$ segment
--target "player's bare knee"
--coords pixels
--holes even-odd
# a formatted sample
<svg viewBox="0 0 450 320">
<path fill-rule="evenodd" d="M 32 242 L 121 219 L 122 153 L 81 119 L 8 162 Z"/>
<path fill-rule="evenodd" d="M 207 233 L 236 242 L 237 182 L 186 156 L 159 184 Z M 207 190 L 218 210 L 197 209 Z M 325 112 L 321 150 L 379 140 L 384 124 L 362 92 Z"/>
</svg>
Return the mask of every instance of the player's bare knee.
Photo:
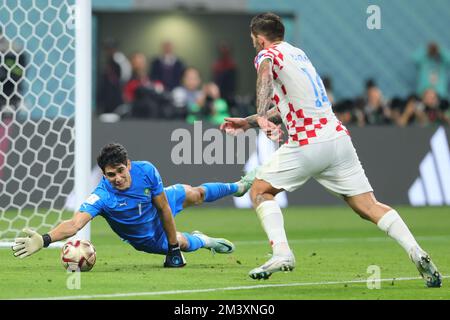
<svg viewBox="0 0 450 320">
<path fill-rule="evenodd" d="M 250 197 L 254 208 L 258 207 L 259 205 L 263 200 L 263 194 L 264 192 L 260 188 L 252 186 L 252 187 L 250 190 Z"/>
<path fill-rule="evenodd" d="M 203 187 L 194 187 L 187 185 L 185 185 L 186 196 L 186 200 L 187 200 L 189 205 L 198 205 L 202 203 L 203 203 L 205 195 L 205 191 Z"/>
<path fill-rule="evenodd" d="M 268 189 L 266 184 L 262 183 L 254 183 L 250 190 L 250 196 L 253 206 L 255 209 L 263 202 L 267 200 L 273 200 L 273 195 L 269 192 L 272 191 Z"/>
<path fill-rule="evenodd" d="M 205 194 L 205 189 L 202 187 L 192 187 L 192 201 L 194 205 L 199 205 L 203 203 L 204 202 Z"/>
<path fill-rule="evenodd" d="M 196 204 L 200 204 L 203 203 L 206 195 L 206 192 L 204 188 L 202 187 L 197 187 L 198 199 L 198 203 Z"/>
</svg>

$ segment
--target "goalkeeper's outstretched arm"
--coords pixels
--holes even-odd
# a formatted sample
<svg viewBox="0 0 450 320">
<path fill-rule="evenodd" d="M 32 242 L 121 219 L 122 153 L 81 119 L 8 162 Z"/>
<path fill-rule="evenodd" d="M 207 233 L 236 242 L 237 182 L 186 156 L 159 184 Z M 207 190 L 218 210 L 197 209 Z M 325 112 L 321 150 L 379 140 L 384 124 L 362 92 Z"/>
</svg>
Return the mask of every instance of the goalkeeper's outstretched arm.
<svg viewBox="0 0 450 320">
<path fill-rule="evenodd" d="M 22 230 L 29 236 L 24 238 L 16 238 L 14 245 L 12 248 L 15 257 L 24 258 L 30 256 L 45 247 L 49 247 L 50 243 L 66 239 L 73 236 L 91 220 L 91 216 L 87 213 L 83 212 L 76 212 L 72 219 L 61 222 L 61 223 L 47 234 L 41 235 L 34 231 L 28 228 Z"/>
<path fill-rule="evenodd" d="M 51 242 L 54 242 L 66 239 L 73 236 L 80 230 L 92 219 L 91 215 L 85 212 L 81 212 L 77 211 L 74 215 L 72 219 L 64 221 L 48 233 L 51 239 Z"/>
</svg>

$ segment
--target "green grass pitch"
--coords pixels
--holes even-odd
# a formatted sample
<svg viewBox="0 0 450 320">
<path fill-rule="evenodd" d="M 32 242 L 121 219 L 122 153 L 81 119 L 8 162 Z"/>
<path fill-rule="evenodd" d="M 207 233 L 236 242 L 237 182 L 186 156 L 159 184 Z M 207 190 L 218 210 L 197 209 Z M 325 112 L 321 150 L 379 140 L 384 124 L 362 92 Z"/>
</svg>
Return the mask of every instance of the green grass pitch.
<svg viewBox="0 0 450 320">
<path fill-rule="evenodd" d="M 92 221 L 92 241 L 97 251 L 97 262 L 92 271 L 80 274 L 80 289 L 67 289 L 67 283 L 73 275 L 65 272 L 60 262 L 58 249 L 45 249 L 33 256 L 23 260 L 14 258 L 10 249 L 0 249 L 0 299 L 38 298 L 123 299 L 162 299 L 166 300 L 215 299 L 225 300 L 270 299 L 450 299 L 449 279 L 444 278 L 443 287 L 430 289 L 425 287 L 423 280 L 417 278 L 418 272 L 401 247 L 372 224 L 361 219 L 347 207 L 297 207 L 284 209 L 286 231 L 297 260 L 296 270 L 289 273 L 276 273 L 268 280 L 255 281 L 247 276 L 249 270 L 265 262 L 269 257 L 270 247 L 253 210 L 221 209 L 211 209 L 206 205 L 200 208 L 191 208 L 181 213 L 176 219 L 177 229 L 183 231 L 199 230 L 211 236 L 225 237 L 236 243 L 236 251 L 229 255 L 214 255 L 203 249 L 193 253 L 184 253 L 188 265 L 181 269 L 163 269 L 164 256 L 143 253 L 120 241 L 100 216 Z M 397 208 L 423 248 L 428 251 L 444 276 L 450 275 L 450 207 L 430 208 L 416 208 L 402 207 Z M 370 265 L 379 266 L 382 280 L 380 289 L 369 289 L 365 280 L 372 275 L 366 271 Z"/>
</svg>

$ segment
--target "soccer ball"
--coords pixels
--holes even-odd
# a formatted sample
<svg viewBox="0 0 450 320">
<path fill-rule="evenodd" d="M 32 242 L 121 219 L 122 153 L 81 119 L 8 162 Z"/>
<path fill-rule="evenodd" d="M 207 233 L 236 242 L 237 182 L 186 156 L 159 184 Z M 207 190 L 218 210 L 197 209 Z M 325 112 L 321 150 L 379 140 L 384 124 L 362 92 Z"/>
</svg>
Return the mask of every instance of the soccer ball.
<svg viewBox="0 0 450 320">
<path fill-rule="evenodd" d="M 64 268 L 69 271 L 90 271 L 95 264 L 96 260 L 96 252 L 95 248 L 90 241 L 86 240 L 76 240 L 72 241 L 68 241 L 62 248 L 61 253 L 61 262 Z"/>
</svg>

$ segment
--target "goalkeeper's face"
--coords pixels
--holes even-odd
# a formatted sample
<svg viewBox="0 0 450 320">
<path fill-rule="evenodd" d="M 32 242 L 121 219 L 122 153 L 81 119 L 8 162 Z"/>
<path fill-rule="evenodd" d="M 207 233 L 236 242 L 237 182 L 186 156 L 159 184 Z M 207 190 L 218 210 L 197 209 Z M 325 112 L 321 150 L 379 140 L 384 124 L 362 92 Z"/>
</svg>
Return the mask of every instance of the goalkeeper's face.
<svg viewBox="0 0 450 320">
<path fill-rule="evenodd" d="M 127 165 L 121 164 L 113 166 L 107 165 L 104 170 L 104 175 L 109 182 L 114 187 L 119 190 L 124 190 L 128 189 L 131 185 L 131 177 L 130 173 L 131 165 L 130 161 L 128 161 Z"/>
</svg>

